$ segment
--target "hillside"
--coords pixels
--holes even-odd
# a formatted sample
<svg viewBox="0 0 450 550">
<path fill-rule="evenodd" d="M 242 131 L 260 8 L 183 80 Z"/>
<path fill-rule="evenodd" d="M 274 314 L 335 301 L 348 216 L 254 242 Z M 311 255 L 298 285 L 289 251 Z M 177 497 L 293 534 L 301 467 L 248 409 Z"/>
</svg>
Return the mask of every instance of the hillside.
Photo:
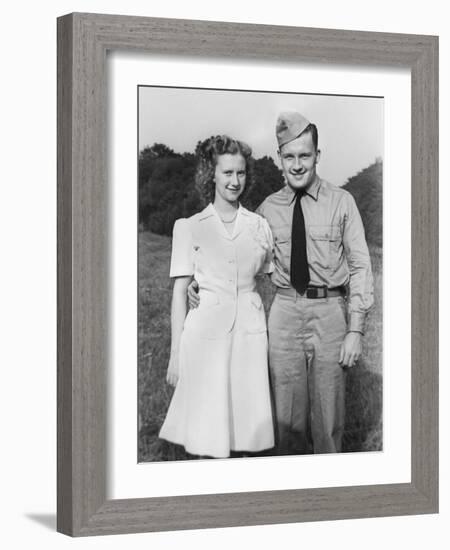
<svg viewBox="0 0 450 550">
<path fill-rule="evenodd" d="M 349 179 L 343 188 L 349 191 L 354 197 L 362 218 L 366 234 L 366 239 L 369 245 L 373 245 L 378 247 L 382 247 L 382 218 L 383 214 L 382 191 L 383 166 L 382 161 L 377 161 L 354 176 Z"/>
</svg>

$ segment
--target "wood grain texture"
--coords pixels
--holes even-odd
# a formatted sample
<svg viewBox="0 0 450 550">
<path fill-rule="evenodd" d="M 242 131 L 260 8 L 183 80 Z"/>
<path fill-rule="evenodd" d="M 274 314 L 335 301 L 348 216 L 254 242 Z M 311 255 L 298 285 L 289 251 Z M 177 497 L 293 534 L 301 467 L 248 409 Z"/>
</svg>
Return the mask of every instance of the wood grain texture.
<svg viewBox="0 0 450 550">
<path fill-rule="evenodd" d="M 438 326 L 439 299 L 438 294 L 438 81 L 438 42 L 435 38 L 418 58 L 412 68 L 412 126 L 412 225 L 411 230 L 412 268 L 411 338 L 412 344 L 412 478 L 418 490 L 429 496 L 437 510 L 438 506 Z"/>
<path fill-rule="evenodd" d="M 57 530 L 71 533 L 73 492 L 72 479 L 72 443 L 71 439 L 72 429 L 72 381 L 72 263 L 71 258 L 72 242 L 71 222 L 72 218 L 72 195 L 71 191 L 72 179 L 71 175 L 72 165 L 72 103 L 71 99 L 72 81 L 72 26 L 71 17 L 58 20 L 58 51 L 57 64 L 58 102 L 57 175 L 58 179 L 57 192 L 58 213 L 57 236 L 57 284 L 58 288 L 57 299 L 58 320 L 57 331 L 57 359 L 58 363 L 57 380 L 57 390 L 58 394 L 57 413 L 58 442 L 57 449 Z"/>
<path fill-rule="evenodd" d="M 438 294 L 438 208 L 438 42 L 437 37 L 336 30 L 87 14 L 71 14 L 58 19 L 58 460 L 58 531 L 75 536 L 310 521 L 437 512 L 438 505 L 438 360 L 437 356 Z M 108 342 L 108 185 L 106 171 L 106 51 L 131 49 L 152 54 L 168 54 L 180 56 L 222 56 L 243 59 L 322 63 L 410 67 L 412 77 L 412 466 L 412 483 L 370 486 L 121 500 L 106 500 L 107 457 L 106 453 Z"/>
</svg>

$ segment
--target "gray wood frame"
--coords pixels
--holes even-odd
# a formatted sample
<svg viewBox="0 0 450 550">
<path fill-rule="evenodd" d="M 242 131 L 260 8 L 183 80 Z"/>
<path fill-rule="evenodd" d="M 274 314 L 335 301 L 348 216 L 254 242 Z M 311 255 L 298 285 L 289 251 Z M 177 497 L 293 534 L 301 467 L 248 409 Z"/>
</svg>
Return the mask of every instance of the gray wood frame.
<svg viewBox="0 0 450 550">
<path fill-rule="evenodd" d="M 379 33 L 75 13 L 58 18 L 58 440 L 58 481 L 57 530 L 73 536 L 283 523 L 380 516 L 433 513 L 438 511 L 438 75 L 438 37 Z M 412 76 L 412 262 L 412 483 L 313 489 L 117 500 L 106 500 L 106 404 L 108 317 L 107 280 L 108 220 L 108 187 L 106 153 L 106 51 L 131 49 L 152 54 L 219 56 L 264 60 L 399 66 L 410 68 Z"/>
</svg>

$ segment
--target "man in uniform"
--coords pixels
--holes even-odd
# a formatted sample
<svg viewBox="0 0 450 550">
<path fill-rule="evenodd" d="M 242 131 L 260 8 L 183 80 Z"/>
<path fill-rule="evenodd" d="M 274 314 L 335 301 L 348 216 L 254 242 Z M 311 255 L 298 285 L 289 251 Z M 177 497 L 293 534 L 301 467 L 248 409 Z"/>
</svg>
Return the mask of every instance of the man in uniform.
<svg viewBox="0 0 450 550">
<path fill-rule="evenodd" d="M 321 179 L 315 171 L 320 157 L 317 128 L 298 112 L 286 112 L 279 116 L 276 126 L 278 153 L 286 183 L 285 187 L 267 197 L 257 210 L 268 222 L 273 233 L 275 271 L 270 275 L 277 292 L 269 316 L 269 360 L 276 420 L 277 449 L 280 454 L 309 453 L 329 453 L 341 451 L 345 414 L 345 368 L 353 366 L 360 356 L 366 314 L 373 302 L 373 283 L 370 259 L 361 218 L 353 197 L 350 193 Z"/>
</svg>

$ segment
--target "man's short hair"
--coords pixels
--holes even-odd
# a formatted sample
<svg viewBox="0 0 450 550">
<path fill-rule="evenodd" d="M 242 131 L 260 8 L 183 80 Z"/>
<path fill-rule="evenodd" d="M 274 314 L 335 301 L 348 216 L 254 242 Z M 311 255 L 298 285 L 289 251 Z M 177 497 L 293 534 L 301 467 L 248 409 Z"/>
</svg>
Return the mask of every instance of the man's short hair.
<svg viewBox="0 0 450 550">
<path fill-rule="evenodd" d="M 317 152 L 318 148 L 318 132 L 317 127 L 314 123 L 310 123 L 307 127 L 302 133 L 303 134 L 308 133 L 308 131 L 311 135 L 314 147 Z"/>
</svg>

